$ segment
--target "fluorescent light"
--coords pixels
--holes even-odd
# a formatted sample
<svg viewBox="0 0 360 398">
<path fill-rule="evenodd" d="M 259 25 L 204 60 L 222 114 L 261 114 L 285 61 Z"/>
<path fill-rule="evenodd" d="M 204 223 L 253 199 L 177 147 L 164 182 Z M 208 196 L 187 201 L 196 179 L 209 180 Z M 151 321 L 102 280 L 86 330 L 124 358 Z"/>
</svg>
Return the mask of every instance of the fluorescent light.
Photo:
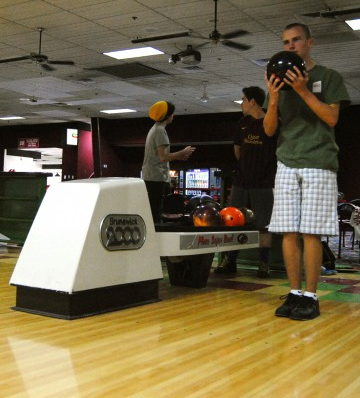
<svg viewBox="0 0 360 398">
<path fill-rule="evenodd" d="M 243 100 L 236 100 L 233 102 L 240 104 L 244 103 L 243 102 Z"/>
<path fill-rule="evenodd" d="M 108 114 L 114 114 L 127 113 L 136 112 L 136 110 L 128 109 L 115 109 L 111 110 L 104 110 L 100 111 L 100 112 Z"/>
<path fill-rule="evenodd" d="M 141 48 L 137 48 L 133 49 L 123 50 L 116 51 L 104 53 L 103 54 L 116 59 L 127 59 L 132 58 L 149 56 L 154 55 L 163 54 L 165 53 L 152 47 L 143 47 Z"/>
<path fill-rule="evenodd" d="M 360 19 L 356 19 L 352 20 L 346 20 L 345 22 L 354 30 L 360 30 Z"/>
<path fill-rule="evenodd" d="M 0 120 L 14 120 L 25 119 L 24 117 L 16 116 L 3 116 L 5 117 L 0 117 Z"/>
</svg>

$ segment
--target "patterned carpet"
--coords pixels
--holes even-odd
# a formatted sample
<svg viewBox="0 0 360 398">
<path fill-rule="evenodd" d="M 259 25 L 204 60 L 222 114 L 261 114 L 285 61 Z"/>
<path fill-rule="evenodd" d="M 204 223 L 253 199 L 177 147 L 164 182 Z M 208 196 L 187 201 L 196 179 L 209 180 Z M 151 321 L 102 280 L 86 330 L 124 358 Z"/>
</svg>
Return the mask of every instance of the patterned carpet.
<svg viewBox="0 0 360 398">
<path fill-rule="evenodd" d="M 346 302 L 353 302 L 360 303 L 360 276 L 359 253 L 359 245 L 356 241 L 353 248 L 350 233 L 346 235 L 345 246 L 341 248 L 341 258 L 338 258 L 338 245 L 339 241 L 338 237 L 329 239 L 329 246 L 336 258 L 335 266 L 336 274 L 332 275 L 321 275 L 318 287 L 318 294 L 322 300 L 332 300 Z M 271 275 L 269 279 L 261 279 L 257 278 L 256 273 L 258 264 L 256 258 L 249 259 L 244 259 L 245 253 L 240 252 L 238 256 L 237 267 L 237 274 L 223 275 L 214 274 L 211 270 L 207 286 L 211 287 L 250 291 L 255 291 L 260 293 L 273 294 L 279 296 L 287 294 L 289 290 L 285 268 L 279 259 L 281 248 L 281 243 L 275 242 L 276 250 L 278 251 L 277 256 L 271 270 Z M 221 258 L 215 260 L 213 267 L 217 265 Z"/>
</svg>

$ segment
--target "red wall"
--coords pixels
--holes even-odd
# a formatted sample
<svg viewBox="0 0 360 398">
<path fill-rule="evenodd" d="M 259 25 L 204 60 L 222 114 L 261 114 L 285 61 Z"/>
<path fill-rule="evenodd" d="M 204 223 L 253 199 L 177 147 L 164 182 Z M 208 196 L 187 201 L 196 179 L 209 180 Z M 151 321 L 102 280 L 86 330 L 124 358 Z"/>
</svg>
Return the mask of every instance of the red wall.
<svg viewBox="0 0 360 398">
<path fill-rule="evenodd" d="M 80 130 L 79 133 L 78 143 L 77 166 L 77 179 L 84 179 L 89 178 L 93 175 L 94 171 L 94 164 L 92 142 L 92 135 L 91 131 Z"/>
</svg>

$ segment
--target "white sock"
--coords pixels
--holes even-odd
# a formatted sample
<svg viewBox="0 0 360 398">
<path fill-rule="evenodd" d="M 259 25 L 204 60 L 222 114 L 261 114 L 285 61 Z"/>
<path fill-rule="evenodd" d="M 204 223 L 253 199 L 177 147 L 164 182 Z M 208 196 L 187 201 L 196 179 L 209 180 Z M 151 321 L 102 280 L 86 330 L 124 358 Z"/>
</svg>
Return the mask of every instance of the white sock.
<svg viewBox="0 0 360 398">
<path fill-rule="evenodd" d="M 302 295 L 302 291 L 300 290 L 295 289 L 291 289 L 290 292 L 291 293 L 295 295 L 300 295 L 298 296 Z"/>
<path fill-rule="evenodd" d="M 318 298 L 317 294 L 315 293 L 310 292 L 306 291 L 304 292 L 304 296 L 313 298 L 313 299 L 317 300 Z"/>
</svg>

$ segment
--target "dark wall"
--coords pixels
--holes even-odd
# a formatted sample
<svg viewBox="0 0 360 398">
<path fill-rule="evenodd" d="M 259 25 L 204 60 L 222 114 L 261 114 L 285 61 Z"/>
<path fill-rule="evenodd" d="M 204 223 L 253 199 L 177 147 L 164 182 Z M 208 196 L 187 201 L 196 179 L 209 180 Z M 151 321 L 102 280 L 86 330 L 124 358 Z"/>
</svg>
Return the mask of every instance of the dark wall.
<svg viewBox="0 0 360 398">
<path fill-rule="evenodd" d="M 336 138 L 339 148 L 339 153 L 338 157 L 339 161 L 338 182 L 339 190 L 344 193 L 347 200 L 350 200 L 360 198 L 360 116 L 360 105 L 356 105 L 347 108 L 341 111 L 339 123 L 336 127 Z"/>
<path fill-rule="evenodd" d="M 233 134 L 242 115 L 239 111 L 235 113 L 180 116 L 175 116 L 173 122 L 167 129 L 171 143 L 172 151 L 178 150 L 187 145 L 194 145 L 198 148 L 189 162 L 172 162 L 172 168 L 217 167 L 226 171 L 233 169 L 235 160 L 232 146 Z M 92 120 L 93 132 L 95 127 L 97 138 L 96 146 L 101 158 L 97 171 L 98 175 L 107 176 L 139 176 L 142 164 L 146 136 L 153 123 L 149 118 L 120 120 L 96 119 Z M 360 148 L 360 106 L 351 106 L 341 111 L 339 122 L 336 128 L 336 140 L 339 146 L 339 166 L 338 180 L 339 190 L 344 193 L 348 200 L 360 197 L 360 164 L 359 160 Z M 94 158 L 97 156 L 94 151 Z"/>
<path fill-rule="evenodd" d="M 90 126 L 80 123 L 70 123 L 0 127 L 0 171 L 3 170 L 3 164 L 4 148 L 18 148 L 18 138 L 39 138 L 41 147 L 59 147 L 64 148 L 64 172 L 79 178 L 87 178 L 94 170 L 95 176 L 124 176 L 139 177 L 141 169 L 144 151 L 144 145 L 147 133 L 153 123 L 149 118 L 129 119 L 107 119 L 93 118 Z M 194 144 L 198 148 L 189 162 L 172 162 L 172 168 L 216 167 L 226 170 L 232 170 L 235 161 L 232 146 L 233 134 L 242 115 L 239 111 L 235 113 L 180 116 L 175 116 L 173 123 L 167 127 L 173 151 L 180 149 L 189 144 Z M 360 106 L 356 105 L 345 109 L 341 111 L 339 122 L 336 128 L 336 140 L 339 146 L 339 165 L 338 180 L 339 190 L 344 193 L 348 200 L 360 198 Z M 66 145 L 66 128 L 76 128 L 85 132 L 83 136 L 89 140 L 92 134 L 92 142 L 88 141 L 79 153 L 75 150 Z M 91 156 L 87 156 L 92 147 L 93 152 Z M 83 133 L 79 132 L 80 140 Z"/>
<path fill-rule="evenodd" d="M 175 116 L 173 123 L 166 128 L 169 136 L 172 151 L 177 151 L 188 145 L 196 146 L 196 150 L 190 162 L 172 162 L 172 168 L 215 167 L 223 169 L 231 169 L 235 160 L 233 153 L 232 141 L 241 113 L 235 113 L 180 116 Z M 94 156 L 98 163 L 95 167 L 95 175 L 100 176 L 130 176 L 139 177 L 143 159 L 146 136 L 153 123 L 149 118 L 118 120 L 100 119 L 96 118 L 92 120 L 93 140 L 94 150 L 98 150 L 100 154 Z"/>
</svg>

